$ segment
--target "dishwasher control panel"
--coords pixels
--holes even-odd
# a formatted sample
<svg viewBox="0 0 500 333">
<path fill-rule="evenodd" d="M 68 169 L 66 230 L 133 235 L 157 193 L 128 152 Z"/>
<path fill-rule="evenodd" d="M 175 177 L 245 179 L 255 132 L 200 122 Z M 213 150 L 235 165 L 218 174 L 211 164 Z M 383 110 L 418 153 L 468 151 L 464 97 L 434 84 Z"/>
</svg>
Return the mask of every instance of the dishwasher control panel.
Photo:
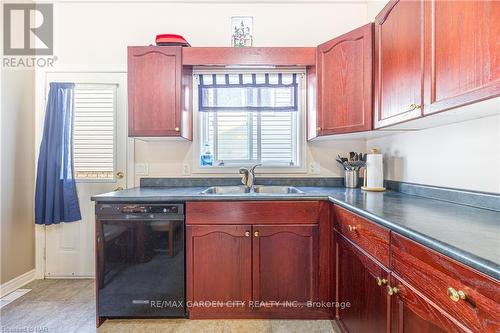
<svg viewBox="0 0 500 333">
<path fill-rule="evenodd" d="M 98 218 L 107 217 L 116 217 L 121 216 L 122 218 L 139 217 L 149 219 L 177 217 L 184 217 L 184 203 L 168 203 L 162 204 L 138 203 L 98 203 L 96 206 L 96 214 Z"/>
</svg>

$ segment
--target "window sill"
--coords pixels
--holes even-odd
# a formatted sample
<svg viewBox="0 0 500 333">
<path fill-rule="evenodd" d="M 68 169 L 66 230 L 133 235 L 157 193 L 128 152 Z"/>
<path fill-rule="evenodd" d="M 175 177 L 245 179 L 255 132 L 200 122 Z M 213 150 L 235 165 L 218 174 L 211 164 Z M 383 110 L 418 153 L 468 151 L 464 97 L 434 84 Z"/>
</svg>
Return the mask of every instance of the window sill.
<svg viewBox="0 0 500 333">
<path fill-rule="evenodd" d="M 209 167 L 193 167 L 192 174 L 229 174 L 233 175 L 238 174 L 241 167 L 250 167 L 250 165 L 242 165 L 240 166 L 225 166 L 219 167 L 215 166 Z M 307 169 L 300 167 L 259 167 L 255 170 L 257 174 L 307 174 Z"/>
</svg>

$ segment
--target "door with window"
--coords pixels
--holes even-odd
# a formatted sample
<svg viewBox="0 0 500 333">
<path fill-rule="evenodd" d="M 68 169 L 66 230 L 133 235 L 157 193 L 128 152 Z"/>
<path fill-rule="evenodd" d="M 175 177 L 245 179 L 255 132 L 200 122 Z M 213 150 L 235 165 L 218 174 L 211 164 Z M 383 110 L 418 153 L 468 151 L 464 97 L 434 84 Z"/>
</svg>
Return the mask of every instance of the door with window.
<svg viewBox="0 0 500 333">
<path fill-rule="evenodd" d="M 73 143 L 74 173 L 82 217 L 82 221 L 46 226 L 45 231 L 45 277 L 87 277 L 94 276 L 94 237 L 94 204 L 90 199 L 92 195 L 127 188 L 127 179 L 133 180 L 128 174 L 127 166 L 128 136 L 127 138 L 126 73 L 48 73 L 46 77 L 47 88 L 50 82 L 75 82 L 74 107 L 74 128 Z"/>
</svg>

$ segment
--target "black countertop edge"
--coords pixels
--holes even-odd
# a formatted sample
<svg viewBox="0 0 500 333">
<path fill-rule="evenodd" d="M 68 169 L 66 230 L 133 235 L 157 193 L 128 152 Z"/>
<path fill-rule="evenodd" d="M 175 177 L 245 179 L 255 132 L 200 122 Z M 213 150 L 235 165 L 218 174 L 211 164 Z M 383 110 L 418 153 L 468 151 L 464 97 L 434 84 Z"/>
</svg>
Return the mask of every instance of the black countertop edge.
<svg viewBox="0 0 500 333">
<path fill-rule="evenodd" d="M 441 242 L 404 227 L 381 218 L 364 210 L 348 204 L 340 200 L 330 197 L 329 196 L 329 201 L 370 220 L 414 241 L 440 253 L 478 271 L 498 280 L 500 280 L 500 271 L 492 267 L 497 265 L 485 259 L 483 259 L 471 254 L 464 255 L 462 250 L 447 244 Z M 489 266 L 485 261 L 491 264 Z"/>
</svg>

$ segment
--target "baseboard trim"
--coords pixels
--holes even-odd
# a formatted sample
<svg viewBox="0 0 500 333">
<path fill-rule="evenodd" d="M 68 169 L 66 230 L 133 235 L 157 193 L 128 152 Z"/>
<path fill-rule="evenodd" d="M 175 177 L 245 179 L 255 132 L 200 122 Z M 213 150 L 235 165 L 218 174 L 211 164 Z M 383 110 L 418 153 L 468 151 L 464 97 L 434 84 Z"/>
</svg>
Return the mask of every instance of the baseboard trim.
<svg viewBox="0 0 500 333">
<path fill-rule="evenodd" d="M 0 285 L 0 297 L 3 297 L 30 282 L 34 280 L 35 280 L 35 275 L 36 271 L 37 270 L 33 269 L 4 283 Z"/>
</svg>

